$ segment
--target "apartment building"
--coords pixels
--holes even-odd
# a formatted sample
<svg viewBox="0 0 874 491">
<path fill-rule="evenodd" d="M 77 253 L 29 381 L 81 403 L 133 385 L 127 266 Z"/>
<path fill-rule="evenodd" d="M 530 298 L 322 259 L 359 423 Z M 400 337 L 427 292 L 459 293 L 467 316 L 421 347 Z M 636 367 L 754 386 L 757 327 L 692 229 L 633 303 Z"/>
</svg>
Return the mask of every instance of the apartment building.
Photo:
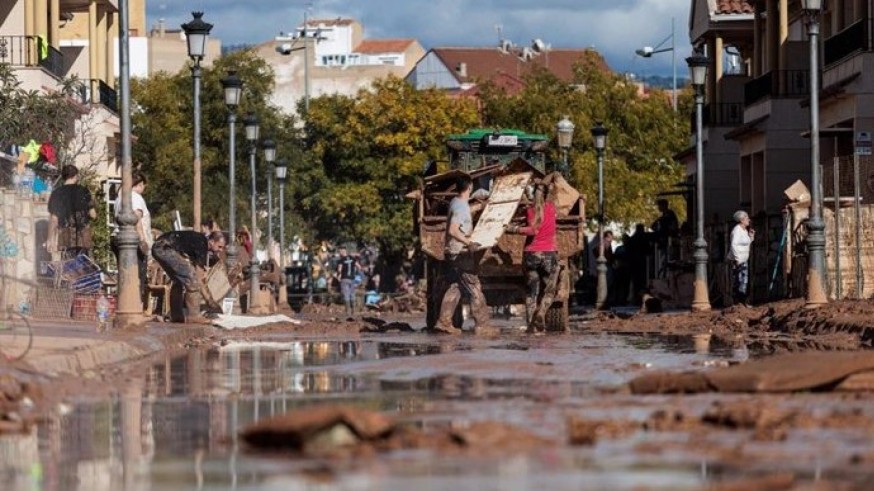
<svg viewBox="0 0 874 491">
<path fill-rule="evenodd" d="M 88 168 L 104 178 L 119 176 L 119 169 L 116 164 L 115 151 L 119 125 L 116 80 L 113 64 L 118 26 L 118 0 L 12 0 L 0 3 L 0 63 L 10 63 L 24 88 L 44 92 L 56 90 L 64 77 L 76 76 L 84 83 L 77 102 L 82 104 L 83 114 L 77 123 L 75 162 L 80 168 Z"/>
<path fill-rule="evenodd" d="M 705 160 L 705 172 L 704 181 L 706 188 L 704 208 L 708 218 L 718 216 L 720 220 L 728 219 L 737 208 L 740 201 L 740 145 L 735 139 L 727 139 L 726 135 L 744 125 L 744 92 L 746 84 L 752 80 L 750 66 L 745 60 L 753 50 L 753 6 L 745 0 L 695 0 L 692 6 L 689 28 L 692 44 L 704 47 L 712 60 L 711 68 L 708 73 L 704 111 L 704 125 L 702 137 Z M 693 133 L 688 148 L 675 157 L 684 164 L 690 181 L 694 180 L 696 172 L 694 115 L 691 122 Z"/>
<path fill-rule="evenodd" d="M 375 80 L 392 75 L 402 78 L 406 76 L 413 67 L 416 61 L 424 55 L 424 50 L 416 39 L 383 39 L 365 38 L 363 26 L 357 20 L 346 18 L 310 19 L 298 26 L 292 34 L 282 34 L 274 40 L 264 43 L 256 47 L 257 54 L 266 60 L 274 69 L 276 80 L 271 102 L 291 113 L 296 112 L 298 102 L 308 94 L 312 97 L 331 94 L 355 95 L 359 90 L 369 88 Z"/>
</svg>

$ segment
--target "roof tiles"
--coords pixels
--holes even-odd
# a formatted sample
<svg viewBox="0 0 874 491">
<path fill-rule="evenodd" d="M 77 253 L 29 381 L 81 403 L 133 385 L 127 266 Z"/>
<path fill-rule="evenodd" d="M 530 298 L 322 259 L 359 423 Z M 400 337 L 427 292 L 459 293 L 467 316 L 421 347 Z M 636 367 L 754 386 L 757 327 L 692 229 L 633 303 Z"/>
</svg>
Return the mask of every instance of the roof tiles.
<svg viewBox="0 0 874 491">
<path fill-rule="evenodd" d="M 441 59 L 446 67 L 453 71 L 456 78 L 462 82 L 482 81 L 487 80 L 511 78 L 521 80 L 522 76 L 533 66 L 543 67 L 564 81 L 571 81 L 574 76 L 573 66 L 582 59 L 586 53 L 594 53 L 589 49 L 552 49 L 547 52 L 536 55 L 529 61 L 522 61 L 517 53 L 505 53 L 496 48 L 460 48 L 444 47 L 433 49 L 434 53 Z M 595 53 L 598 57 L 598 61 L 604 71 L 610 71 L 604 59 Z M 460 69 L 460 63 L 464 63 L 464 68 Z"/>
<path fill-rule="evenodd" d="M 754 13 L 754 8 L 750 1 L 746 0 L 716 0 L 716 6 L 715 13 L 720 14 L 750 14 Z"/>
<path fill-rule="evenodd" d="M 365 39 L 360 42 L 353 52 L 371 54 L 401 53 L 407 50 L 410 45 L 416 41 L 413 39 Z"/>
</svg>

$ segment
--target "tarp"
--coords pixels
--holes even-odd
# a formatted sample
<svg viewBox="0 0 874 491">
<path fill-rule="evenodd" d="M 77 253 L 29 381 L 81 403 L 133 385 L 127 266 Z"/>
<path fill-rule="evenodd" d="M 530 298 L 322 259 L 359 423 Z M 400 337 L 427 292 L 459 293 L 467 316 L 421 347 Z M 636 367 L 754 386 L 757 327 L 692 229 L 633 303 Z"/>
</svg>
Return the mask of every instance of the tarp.
<svg viewBox="0 0 874 491">
<path fill-rule="evenodd" d="M 301 325 L 302 321 L 294 319 L 284 315 L 260 316 L 252 316 L 226 315 L 222 314 L 212 321 L 212 325 L 228 330 L 239 329 L 243 329 L 267 325 L 277 323 L 288 323 L 296 325 Z"/>
</svg>

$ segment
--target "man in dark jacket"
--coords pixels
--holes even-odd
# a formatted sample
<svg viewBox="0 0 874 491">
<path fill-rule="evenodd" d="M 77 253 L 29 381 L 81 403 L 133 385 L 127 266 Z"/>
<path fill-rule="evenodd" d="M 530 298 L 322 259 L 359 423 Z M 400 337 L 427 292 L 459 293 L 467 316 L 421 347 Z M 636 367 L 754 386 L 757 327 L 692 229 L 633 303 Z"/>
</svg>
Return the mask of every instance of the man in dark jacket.
<svg viewBox="0 0 874 491">
<path fill-rule="evenodd" d="M 225 236 L 220 232 L 211 232 L 208 237 L 197 231 L 172 231 L 159 236 L 152 248 L 152 254 L 173 282 L 172 290 L 179 292 L 183 287 L 185 291 L 185 306 L 188 314 L 186 318 L 179 310 L 177 303 L 171 301 L 171 310 L 170 317 L 172 322 L 209 323 L 208 319 L 202 315 L 200 309 L 202 303 L 205 299 L 211 308 L 217 310 L 221 308 L 210 295 L 204 295 L 201 277 L 211 265 L 218 260 L 218 256 L 225 249 Z"/>
</svg>

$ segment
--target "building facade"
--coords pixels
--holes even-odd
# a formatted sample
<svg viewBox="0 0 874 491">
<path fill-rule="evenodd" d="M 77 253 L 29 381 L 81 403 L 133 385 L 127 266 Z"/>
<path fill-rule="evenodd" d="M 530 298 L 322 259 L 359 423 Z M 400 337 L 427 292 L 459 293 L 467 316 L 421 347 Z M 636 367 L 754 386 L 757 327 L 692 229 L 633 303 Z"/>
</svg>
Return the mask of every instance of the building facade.
<svg viewBox="0 0 874 491">
<path fill-rule="evenodd" d="M 296 112 L 298 103 L 302 98 L 333 94 L 354 95 L 360 90 L 370 88 L 374 81 L 392 75 L 402 78 L 406 76 L 420 57 L 424 54 L 424 50 L 416 39 L 365 39 L 363 26 L 353 19 L 337 18 L 333 19 L 311 19 L 296 28 L 292 35 L 281 35 L 274 40 L 257 46 L 255 51 L 273 67 L 275 74 L 275 87 L 271 102 L 290 114 Z"/>
</svg>

